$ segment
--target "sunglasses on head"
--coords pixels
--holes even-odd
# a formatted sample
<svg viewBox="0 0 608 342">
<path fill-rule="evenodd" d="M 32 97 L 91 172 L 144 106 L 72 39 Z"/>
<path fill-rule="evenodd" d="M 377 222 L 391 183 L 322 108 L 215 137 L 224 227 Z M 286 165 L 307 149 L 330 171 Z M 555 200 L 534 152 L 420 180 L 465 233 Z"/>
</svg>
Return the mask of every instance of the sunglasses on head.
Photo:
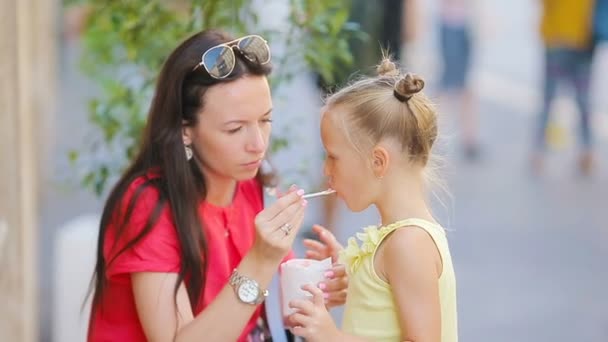
<svg viewBox="0 0 608 342">
<path fill-rule="evenodd" d="M 210 76 L 216 79 L 222 79 L 228 77 L 235 67 L 236 61 L 236 57 L 233 50 L 235 48 L 249 61 L 263 65 L 269 63 L 271 59 L 270 49 L 266 41 L 261 36 L 255 35 L 249 35 L 238 39 L 211 47 L 203 53 L 200 63 L 195 66 L 192 71 L 202 66 Z"/>
</svg>

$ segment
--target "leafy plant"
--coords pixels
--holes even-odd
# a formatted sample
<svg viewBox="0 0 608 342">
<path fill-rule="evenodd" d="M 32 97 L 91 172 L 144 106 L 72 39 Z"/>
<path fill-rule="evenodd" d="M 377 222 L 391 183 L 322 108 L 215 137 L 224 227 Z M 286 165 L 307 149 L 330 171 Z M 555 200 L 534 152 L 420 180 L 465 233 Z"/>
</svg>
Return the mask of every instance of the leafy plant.
<svg viewBox="0 0 608 342">
<path fill-rule="evenodd" d="M 65 2 L 67 6 L 78 5 L 86 7 L 88 14 L 83 33 L 84 52 L 81 64 L 84 72 L 101 87 L 101 96 L 90 100 L 89 107 L 90 121 L 101 133 L 99 137 L 92 137 L 84 150 L 70 152 L 69 157 L 82 173 L 80 177 L 84 186 L 101 195 L 109 181 L 119 174 L 136 152 L 157 75 L 168 53 L 182 40 L 193 33 L 209 28 L 223 28 L 236 35 L 254 32 L 262 35 L 273 44 L 283 45 L 282 53 L 273 53 L 274 71 L 270 81 L 273 90 L 291 80 L 294 74 L 306 68 L 317 72 L 326 84 L 333 84 L 336 67 L 351 64 L 353 59 L 349 49 L 349 41 L 364 37 L 356 25 L 348 22 L 350 5 L 350 0 L 288 0 L 288 14 L 286 23 L 280 28 L 268 27 L 261 24 L 259 15 L 262 1 L 232 0 L 167 1 L 159 0 L 73 0 Z M 286 147 L 290 141 L 274 132 L 271 150 L 276 151 Z"/>
</svg>

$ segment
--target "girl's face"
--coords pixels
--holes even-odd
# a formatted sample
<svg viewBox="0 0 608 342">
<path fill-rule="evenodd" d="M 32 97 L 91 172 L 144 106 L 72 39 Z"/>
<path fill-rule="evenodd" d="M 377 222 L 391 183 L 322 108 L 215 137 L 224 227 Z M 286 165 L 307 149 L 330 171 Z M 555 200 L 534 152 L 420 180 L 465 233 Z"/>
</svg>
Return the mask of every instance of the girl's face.
<svg viewBox="0 0 608 342">
<path fill-rule="evenodd" d="M 329 186 L 336 190 L 338 196 L 343 199 L 350 210 L 355 211 L 361 211 L 367 208 L 372 202 L 373 186 L 377 181 L 372 172 L 365 157 L 356 149 L 346 135 L 344 129 L 344 125 L 338 121 L 344 113 L 340 112 L 341 108 L 329 108 L 323 113 L 321 121 L 321 136 L 324 147 L 326 151 L 326 157 L 324 165 L 324 173 L 328 178 Z"/>
<path fill-rule="evenodd" d="M 198 114 L 198 120 L 195 126 L 186 126 L 184 130 L 184 143 L 192 146 L 195 156 L 201 163 L 206 177 L 211 175 L 238 180 L 246 180 L 255 177 L 266 152 L 268 146 L 271 129 L 272 104 L 269 86 L 266 77 L 248 75 L 237 80 L 216 85 L 208 89 L 204 96 L 204 110 Z"/>
</svg>

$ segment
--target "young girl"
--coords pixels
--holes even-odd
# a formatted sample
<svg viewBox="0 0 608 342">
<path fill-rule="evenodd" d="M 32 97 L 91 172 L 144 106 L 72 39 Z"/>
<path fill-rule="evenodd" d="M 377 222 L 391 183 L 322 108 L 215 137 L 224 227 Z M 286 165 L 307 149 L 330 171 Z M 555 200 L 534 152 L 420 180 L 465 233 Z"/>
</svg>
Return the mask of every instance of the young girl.
<svg viewBox="0 0 608 342">
<path fill-rule="evenodd" d="M 457 341 L 456 289 L 454 272 L 445 232 L 433 217 L 426 200 L 425 171 L 437 133 L 437 123 L 435 110 L 430 101 L 420 92 L 424 85 L 423 80 L 410 74 L 402 75 L 390 60 L 385 59 L 379 67 L 379 76 L 359 81 L 330 96 L 323 111 L 321 125 L 322 140 L 327 153 L 324 172 L 329 178 L 330 185 L 352 211 L 361 211 L 373 204 L 378 208 L 382 223 L 382 227 L 368 227 L 357 235 L 360 245 L 352 237 L 340 256 L 350 276 L 342 331 L 337 330 L 324 305 L 322 289 L 308 284 L 303 288 L 313 294 L 313 301 L 294 301 L 289 305 L 299 311 L 289 317 L 293 332 L 309 341 L 435 341 L 450 342 Z M 323 246 L 308 242 L 309 255 L 321 250 Z"/>
</svg>

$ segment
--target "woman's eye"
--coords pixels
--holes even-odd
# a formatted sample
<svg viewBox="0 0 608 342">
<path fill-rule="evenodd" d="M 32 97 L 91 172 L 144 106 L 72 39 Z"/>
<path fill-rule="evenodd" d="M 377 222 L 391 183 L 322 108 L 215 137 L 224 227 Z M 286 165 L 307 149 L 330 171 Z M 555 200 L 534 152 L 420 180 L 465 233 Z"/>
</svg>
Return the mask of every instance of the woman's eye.
<svg viewBox="0 0 608 342">
<path fill-rule="evenodd" d="M 239 127 L 226 131 L 230 134 L 234 134 L 238 132 L 239 130 L 240 132 L 241 127 Z"/>
<path fill-rule="evenodd" d="M 263 119 L 262 122 L 267 123 L 272 123 L 273 120 L 269 118 L 267 119 Z"/>
</svg>

